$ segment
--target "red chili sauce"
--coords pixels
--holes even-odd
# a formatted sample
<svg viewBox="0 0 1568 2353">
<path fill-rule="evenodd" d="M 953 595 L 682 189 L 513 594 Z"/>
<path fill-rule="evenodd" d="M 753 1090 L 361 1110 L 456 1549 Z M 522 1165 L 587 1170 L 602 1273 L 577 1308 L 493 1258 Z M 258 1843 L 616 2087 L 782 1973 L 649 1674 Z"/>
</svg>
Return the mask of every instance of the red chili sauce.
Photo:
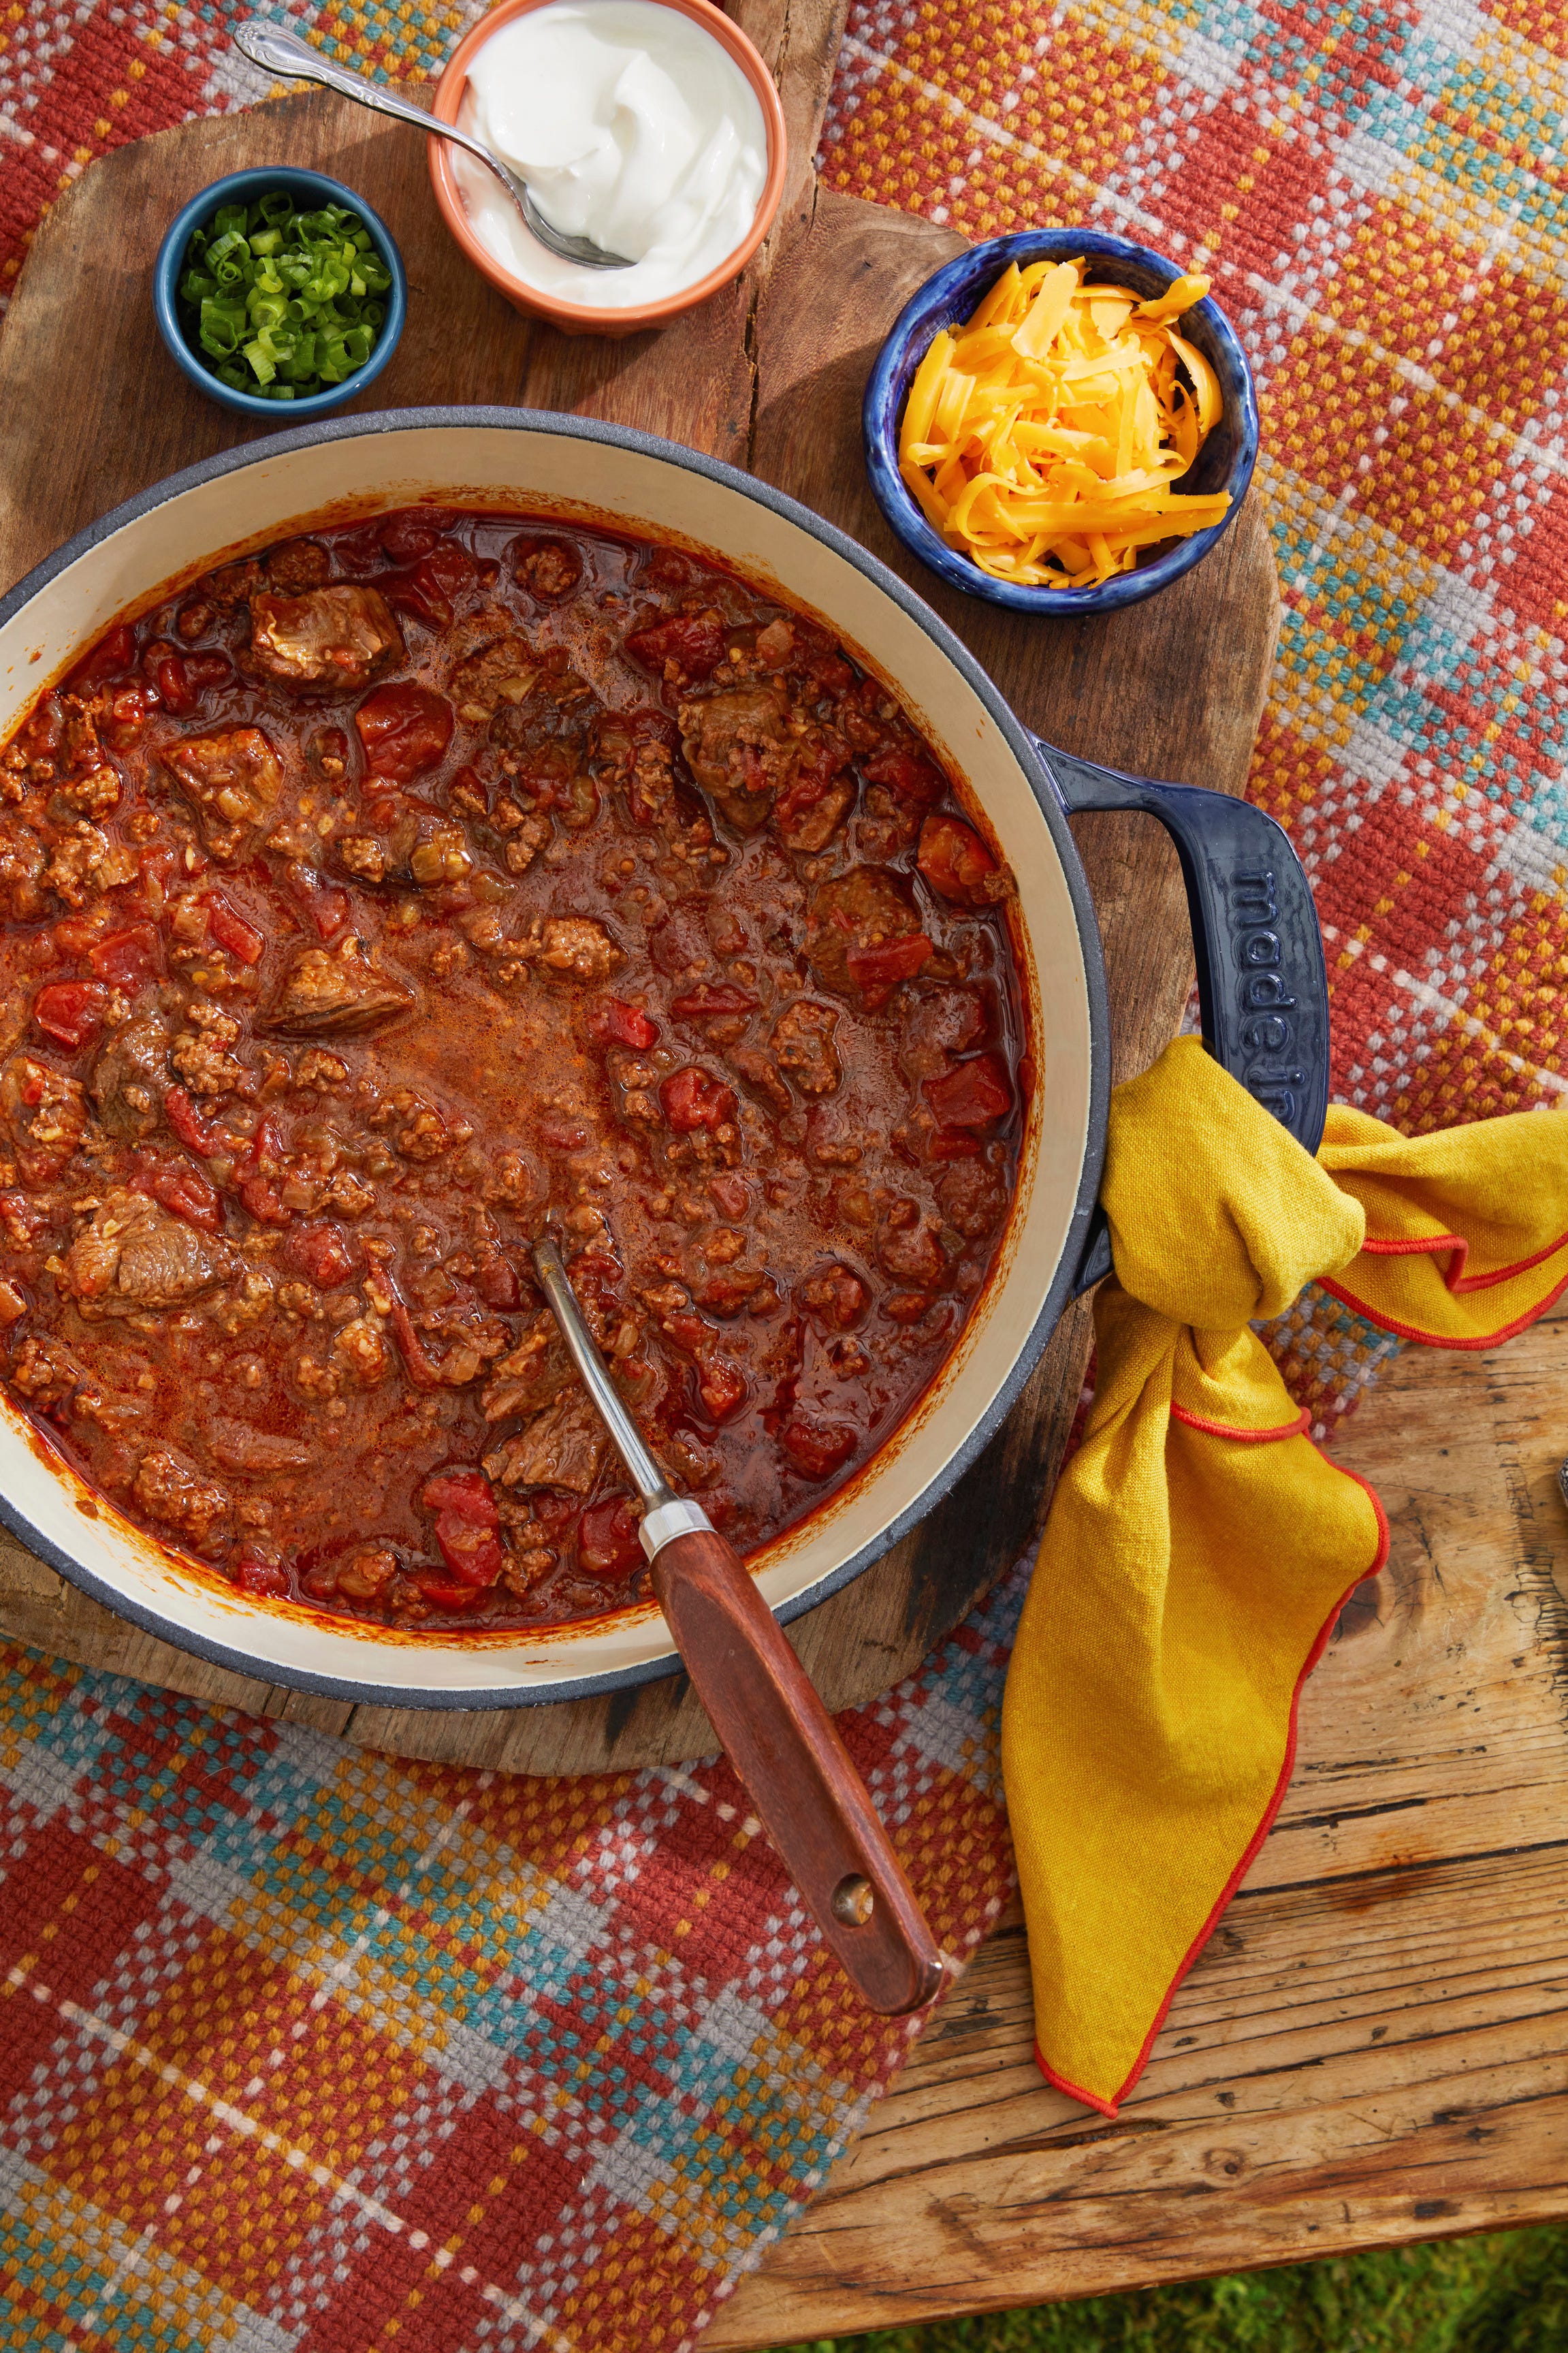
<svg viewBox="0 0 1568 2353">
<path fill-rule="evenodd" d="M 490 514 L 417 510 L 295 541 L 215 573 L 138 622 L 117 627 L 31 711 L 0 757 L 0 1321 L 5 1379 L 92 1484 L 145 1528 L 246 1590 L 405 1627 L 531 1627 L 604 1613 L 637 1597 L 643 1566 L 626 1482 L 531 1279 L 529 1242 L 549 1225 L 621 1388 L 656 1454 L 745 1552 L 802 1519 L 898 1430 L 952 1351 L 994 1258 L 1015 1179 L 1026 1037 L 1005 906 L 1012 886 L 898 705 L 820 629 L 720 568 L 659 544 Z"/>
</svg>

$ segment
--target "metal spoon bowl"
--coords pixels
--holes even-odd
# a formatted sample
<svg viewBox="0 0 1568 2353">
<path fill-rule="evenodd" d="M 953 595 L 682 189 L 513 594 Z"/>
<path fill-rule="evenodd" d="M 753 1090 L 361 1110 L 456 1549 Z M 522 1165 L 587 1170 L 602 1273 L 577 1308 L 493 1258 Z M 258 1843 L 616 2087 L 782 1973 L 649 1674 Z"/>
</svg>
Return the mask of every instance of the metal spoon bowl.
<svg viewBox="0 0 1568 2353">
<path fill-rule="evenodd" d="M 631 259 L 605 249 L 592 239 L 563 232 L 547 221 L 524 181 L 511 172 L 486 144 L 456 126 L 443 122 L 410 101 L 332 62 L 299 37 L 262 19 L 251 19 L 236 27 L 233 37 L 239 49 L 253 64 L 283 77 L 315 81 L 367 108 L 459 145 L 483 163 L 506 186 L 533 237 L 560 259 L 595 269 L 618 269 L 636 266 Z"/>
</svg>

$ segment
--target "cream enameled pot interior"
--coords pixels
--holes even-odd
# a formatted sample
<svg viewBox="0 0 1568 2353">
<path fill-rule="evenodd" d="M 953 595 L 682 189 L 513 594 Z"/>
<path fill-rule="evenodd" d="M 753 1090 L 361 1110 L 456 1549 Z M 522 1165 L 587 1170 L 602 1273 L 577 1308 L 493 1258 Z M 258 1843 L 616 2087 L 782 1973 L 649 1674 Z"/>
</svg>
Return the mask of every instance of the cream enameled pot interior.
<svg viewBox="0 0 1568 2353">
<path fill-rule="evenodd" d="M 912 1419 L 827 1506 L 759 1557 L 757 1582 L 774 1609 L 795 1603 L 903 1522 L 992 1410 L 1039 1324 L 1069 1235 L 1090 1133 L 1090 991 L 1068 877 L 1025 773 L 986 703 L 916 618 L 837 551 L 763 501 L 648 448 L 563 433 L 478 422 L 347 431 L 257 459 L 174 491 L 98 540 L 41 586 L 0 631 L 0 739 L 39 690 L 121 613 L 148 605 L 167 582 L 201 573 L 218 554 L 272 543 L 323 519 L 433 499 L 446 504 L 552 512 L 681 540 L 714 554 L 817 615 L 896 689 L 912 718 L 965 781 L 1018 880 L 1024 967 L 1039 1071 L 1015 1206 L 1000 1261 L 952 1358 Z M 609 1622 L 486 1638 L 377 1633 L 352 1621 L 249 1600 L 184 1569 L 44 1457 L 36 1436 L 8 1402 L 0 1419 L 0 1494 L 39 1539 L 103 1599 L 177 1641 L 280 1681 L 355 1689 L 357 1697 L 492 1704 L 643 1670 L 671 1653 L 664 1620 L 651 1605 Z"/>
</svg>

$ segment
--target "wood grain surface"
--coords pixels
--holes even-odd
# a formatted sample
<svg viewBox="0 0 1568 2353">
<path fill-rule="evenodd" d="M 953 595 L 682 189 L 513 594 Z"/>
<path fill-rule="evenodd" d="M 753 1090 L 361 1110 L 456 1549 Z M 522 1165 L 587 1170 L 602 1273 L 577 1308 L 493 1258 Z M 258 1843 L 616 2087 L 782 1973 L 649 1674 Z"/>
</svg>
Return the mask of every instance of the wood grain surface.
<svg viewBox="0 0 1568 2353">
<path fill-rule="evenodd" d="M 167 221 L 188 197 L 225 172 L 273 160 L 319 167 L 363 193 L 398 238 L 411 281 L 408 322 L 400 347 L 363 406 L 510 402 L 604 417 L 671 436 L 751 469 L 852 531 L 937 605 L 1029 723 L 1058 744 L 1120 767 L 1241 791 L 1279 623 L 1272 560 L 1259 511 L 1251 501 L 1215 554 L 1177 586 L 1126 615 L 1070 624 L 1026 621 L 943 588 L 892 540 L 866 489 L 859 443 L 860 395 L 873 354 L 903 301 L 962 242 L 932 226 L 818 190 L 808 169 L 837 37 L 837 0 L 761 0 L 739 12 L 772 64 L 785 97 L 797 169 L 776 232 L 739 284 L 667 332 L 614 343 L 566 338 L 514 312 L 455 252 L 429 193 L 422 139 L 322 92 L 183 126 L 95 162 L 42 227 L 0 335 L 0 576 L 9 583 L 115 501 L 204 455 L 255 438 L 255 430 L 187 385 L 153 337 L 149 294 L 153 259 Z M 215 1669 L 120 1622 L 9 1541 L 0 1539 L 0 1628 L 67 1657 L 409 1755 L 525 1771 L 573 1772 L 691 1757 L 715 1744 L 684 1676 L 574 1705 L 457 1713 L 356 1709 Z M 1085 1310 L 1069 1312 L 1003 1432 L 942 1507 L 882 1562 L 790 1630 L 790 1638 L 833 1708 L 873 1696 L 910 1671 L 1034 1536 L 1076 1403 L 1089 1340 Z M 1192 951 L 1174 857 L 1150 818 L 1077 819 L 1110 965 L 1117 1074 L 1142 1068 L 1173 1032 L 1190 986 Z"/>
<path fill-rule="evenodd" d="M 1025 1936 L 1016 1917 L 992 1937 L 811 2209 L 719 2314 L 703 2344 L 726 2353 L 961 2312 L 1034 2303 L 1564 2216 L 1568 2128 L 1568 1523 L 1555 1473 L 1568 1449 L 1568 1301 L 1554 1316 L 1496 1352 L 1411 1351 L 1396 1359 L 1343 1429 L 1333 1453 L 1376 1484 L 1392 1521 L 1389 1566 L 1358 1592 L 1303 1696 L 1296 1769 L 1274 1831 L 1174 2002 L 1137 2094 L 1110 2123 L 1047 2087 L 1035 2068 Z"/>
</svg>

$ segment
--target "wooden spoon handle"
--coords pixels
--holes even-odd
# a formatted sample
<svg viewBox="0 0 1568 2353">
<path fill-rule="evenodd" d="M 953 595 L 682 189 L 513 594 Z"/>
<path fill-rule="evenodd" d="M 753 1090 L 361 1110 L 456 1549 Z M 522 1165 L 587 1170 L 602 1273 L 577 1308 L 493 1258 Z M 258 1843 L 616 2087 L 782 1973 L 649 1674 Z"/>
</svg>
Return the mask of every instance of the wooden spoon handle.
<svg viewBox="0 0 1568 2353">
<path fill-rule="evenodd" d="M 715 1531 L 677 1535 L 653 1556 L 652 1581 L 671 1631 L 718 1736 L 827 1943 L 867 2003 L 879 2013 L 896 2016 L 924 2006 L 942 1985 L 943 1959 L 877 1812 L 826 1709 L 733 1547 Z"/>
</svg>

